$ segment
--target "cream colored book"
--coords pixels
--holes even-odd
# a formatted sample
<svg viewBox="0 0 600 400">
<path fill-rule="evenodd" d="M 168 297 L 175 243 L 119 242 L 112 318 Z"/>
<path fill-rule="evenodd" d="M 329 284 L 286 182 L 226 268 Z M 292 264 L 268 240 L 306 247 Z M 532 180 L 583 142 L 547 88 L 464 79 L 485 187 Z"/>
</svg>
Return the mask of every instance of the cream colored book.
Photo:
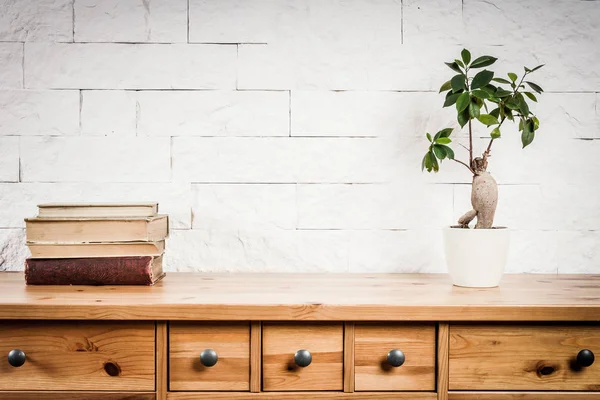
<svg viewBox="0 0 600 400">
<path fill-rule="evenodd" d="M 163 254 L 165 247 L 165 241 L 160 241 L 156 242 L 138 242 L 116 243 L 88 243 L 66 244 L 42 243 L 26 243 L 31 253 L 31 258 L 41 259 L 64 258 L 112 257 L 129 256 L 159 256 Z"/>
<path fill-rule="evenodd" d="M 43 218 L 98 218 L 148 217 L 156 216 L 158 211 L 158 203 L 152 202 L 146 203 L 50 203 L 38 205 L 39 210 L 38 217 Z"/>
<path fill-rule="evenodd" d="M 25 219 L 26 225 L 26 242 L 41 243 L 89 243 L 112 242 L 153 242 L 165 239 L 168 235 L 168 215 L 158 215 L 153 217 L 115 218 L 82 218 L 78 219 L 66 218 L 35 218 Z"/>
</svg>

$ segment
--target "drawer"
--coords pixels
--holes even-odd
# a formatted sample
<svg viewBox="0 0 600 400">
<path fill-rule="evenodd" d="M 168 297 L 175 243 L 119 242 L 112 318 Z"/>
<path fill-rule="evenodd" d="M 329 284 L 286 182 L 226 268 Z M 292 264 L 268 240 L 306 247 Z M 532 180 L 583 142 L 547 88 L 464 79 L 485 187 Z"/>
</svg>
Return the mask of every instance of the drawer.
<svg viewBox="0 0 600 400">
<path fill-rule="evenodd" d="M 178 322 L 169 324 L 169 364 L 170 390 L 175 391 L 248 391 L 250 376 L 250 327 L 248 323 L 218 323 Z"/>
<path fill-rule="evenodd" d="M 528 325 L 523 326 L 507 325 L 479 326 L 474 325 L 458 325 L 450 327 L 449 362 L 449 390 L 564 390 L 575 391 L 600 390 L 600 364 L 598 360 L 590 366 L 585 367 L 577 362 L 577 356 L 584 349 L 592 351 L 597 357 L 600 353 L 600 326 Z"/>
<path fill-rule="evenodd" d="M 0 330 L 0 353 L 3 358 L 0 362 L 0 391 L 19 390 L 57 390 L 122 391 L 126 390 L 145 391 L 153 391 L 155 383 L 155 328 L 153 322 L 13 322 L 3 321 Z M 9 354 L 13 349 L 18 349 L 25 353 L 25 363 L 18 367 L 12 366 L 9 362 Z M 18 357 L 14 357 L 10 360 L 15 363 Z"/>
<path fill-rule="evenodd" d="M 295 324 L 278 324 L 264 323 L 262 335 L 263 347 L 263 391 L 339 391 L 343 390 L 343 327 L 342 323 L 328 324 L 307 323 Z M 295 361 L 295 354 L 301 350 L 305 350 L 296 359 L 301 364 L 306 361 L 309 353 L 312 359 L 309 365 L 301 367 Z"/>
<path fill-rule="evenodd" d="M 434 325 L 369 324 L 355 324 L 355 391 L 435 391 L 436 338 Z M 404 362 L 399 366 L 393 366 L 399 363 L 398 356 L 404 356 Z"/>
</svg>

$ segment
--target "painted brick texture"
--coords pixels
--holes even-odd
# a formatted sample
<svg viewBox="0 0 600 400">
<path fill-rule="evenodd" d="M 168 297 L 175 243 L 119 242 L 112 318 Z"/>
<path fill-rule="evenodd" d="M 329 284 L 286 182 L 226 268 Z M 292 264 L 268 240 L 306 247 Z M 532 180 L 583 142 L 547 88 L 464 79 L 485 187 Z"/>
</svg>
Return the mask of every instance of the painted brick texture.
<svg viewBox="0 0 600 400">
<path fill-rule="evenodd" d="M 0 270 L 21 270 L 25 256 L 23 218 L 35 215 L 37 203 L 55 201 L 157 201 L 172 220 L 166 258 L 167 271 L 324 272 L 445 272 L 441 230 L 469 209 L 469 176 L 460 165 L 446 163 L 437 175 L 422 174 L 419 166 L 427 144 L 423 133 L 457 125 L 453 110 L 441 109 L 443 99 L 436 90 L 453 73 L 442 64 L 455 58 L 463 47 L 499 57 L 499 73 L 520 72 L 523 65 L 547 64 L 536 76 L 546 91 L 534 108 L 542 123 L 537 139 L 523 151 L 516 129 L 506 129 L 495 145 L 489 169 L 501 186 L 496 223 L 513 229 L 508 271 L 528 273 L 600 273 L 600 156 L 600 46 L 600 2 L 563 0 L 146 0 L 8 0 L 0 4 Z M 480 149 L 487 143 L 485 130 L 477 128 L 475 142 Z M 456 142 L 467 144 L 465 132 L 455 132 Z M 456 154 L 464 156 L 464 149 L 455 145 Z"/>
</svg>

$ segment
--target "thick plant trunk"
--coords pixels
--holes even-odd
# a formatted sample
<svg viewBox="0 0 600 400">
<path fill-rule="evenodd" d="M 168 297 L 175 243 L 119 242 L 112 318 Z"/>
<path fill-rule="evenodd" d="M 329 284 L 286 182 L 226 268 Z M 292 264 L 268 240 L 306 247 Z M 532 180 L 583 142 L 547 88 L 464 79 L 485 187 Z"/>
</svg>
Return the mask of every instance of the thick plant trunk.
<svg viewBox="0 0 600 400">
<path fill-rule="evenodd" d="M 473 178 L 471 200 L 473 209 L 462 216 L 458 221 L 461 226 L 466 227 L 477 216 L 476 229 L 488 229 L 492 228 L 498 199 L 498 187 L 495 180 L 485 169 L 487 162 L 483 165 L 477 165 L 477 158 L 474 163 L 478 168 L 475 169 L 476 173 Z"/>
</svg>

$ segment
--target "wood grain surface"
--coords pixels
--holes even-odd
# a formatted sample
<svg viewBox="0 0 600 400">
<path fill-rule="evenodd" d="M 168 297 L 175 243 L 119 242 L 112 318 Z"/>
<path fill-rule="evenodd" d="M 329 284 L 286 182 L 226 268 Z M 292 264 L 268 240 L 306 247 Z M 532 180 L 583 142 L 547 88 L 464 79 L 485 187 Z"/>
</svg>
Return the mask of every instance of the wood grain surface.
<svg viewBox="0 0 600 400">
<path fill-rule="evenodd" d="M 39 322 L 35 321 L 19 322 L 3 322 L 0 331 L 0 390 L 55 390 L 72 391 L 76 390 L 99 391 L 154 391 L 155 379 L 155 328 L 152 322 Z M 7 355 L 13 349 L 19 349 L 25 352 L 27 360 L 23 366 L 16 368 L 7 363 Z"/>
<path fill-rule="evenodd" d="M 164 321 L 158 321 L 156 325 L 156 388 L 157 400 L 166 400 L 166 394 L 168 390 L 168 322 Z"/>
<path fill-rule="evenodd" d="M 435 365 L 436 355 L 435 328 L 434 324 L 421 325 L 388 323 L 384 324 L 377 323 L 373 324 L 357 323 L 355 327 L 355 391 L 435 391 Z M 386 360 L 388 352 L 397 348 L 405 353 L 406 361 L 401 367 L 391 367 Z"/>
<path fill-rule="evenodd" d="M 579 350 L 590 349 L 596 354 L 600 354 L 600 326 L 530 325 L 490 325 L 486 326 L 468 325 L 450 325 L 449 378 L 450 390 L 543 390 L 600 391 L 600 363 L 596 362 L 588 368 L 577 368 L 574 362 Z"/>
<path fill-rule="evenodd" d="M 450 332 L 449 324 L 445 322 L 438 323 L 437 342 L 437 381 L 436 386 L 437 396 L 437 400 L 448 400 L 449 376 L 449 367 L 448 363 L 449 351 L 449 330 Z"/>
<path fill-rule="evenodd" d="M 0 399 L 5 400 L 155 400 L 156 398 L 155 393 L 129 392 L 124 392 L 120 393 L 114 392 L 106 392 L 102 393 L 98 392 L 85 392 L 77 391 L 73 392 L 57 391 L 50 392 L 12 391 L 0 391 Z"/>
<path fill-rule="evenodd" d="M 169 363 L 170 391 L 246 391 L 250 389 L 250 327 L 248 323 L 226 323 L 176 322 L 169 325 Z M 200 355 L 204 349 L 212 349 L 218 354 L 218 363 L 212 367 L 204 367 L 200 361 Z"/>
<path fill-rule="evenodd" d="M 449 400 L 600 400 L 600 393 L 587 392 L 509 392 L 503 391 L 505 392 L 449 392 Z"/>
<path fill-rule="evenodd" d="M 92 319 L 131 320 L 267 320 L 404 321 L 600 321 L 600 275 L 506 275 L 498 288 L 474 289 L 454 287 L 446 274 L 227 274 L 173 273 L 153 287 L 82 287 L 24 286 L 22 273 L 2 272 L 0 276 L 0 319 L 51 319 L 88 320 Z"/>
<path fill-rule="evenodd" d="M 291 391 L 295 390 L 312 391 L 343 390 L 343 327 L 341 323 L 332 323 L 328 324 L 318 323 L 263 323 L 263 391 Z M 312 354 L 312 363 L 308 366 L 303 368 L 295 366 L 294 359 L 295 352 L 302 349 L 307 350 Z"/>
<path fill-rule="evenodd" d="M 355 322 L 346 322 L 344 326 L 344 392 L 350 393 L 355 391 Z"/>
<path fill-rule="evenodd" d="M 192 393 L 175 392 L 169 393 L 168 400 L 198 400 L 202 399 L 219 400 L 304 400 L 308 399 L 313 400 L 436 400 L 436 393 L 420 392 L 357 392 L 353 393 L 335 392 L 287 392 L 237 393 Z M 571 400 L 567 398 L 563 400 Z"/>
<path fill-rule="evenodd" d="M 250 328 L 250 392 L 260 392 L 262 387 L 262 324 L 259 322 L 252 322 Z"/>
</svg>

